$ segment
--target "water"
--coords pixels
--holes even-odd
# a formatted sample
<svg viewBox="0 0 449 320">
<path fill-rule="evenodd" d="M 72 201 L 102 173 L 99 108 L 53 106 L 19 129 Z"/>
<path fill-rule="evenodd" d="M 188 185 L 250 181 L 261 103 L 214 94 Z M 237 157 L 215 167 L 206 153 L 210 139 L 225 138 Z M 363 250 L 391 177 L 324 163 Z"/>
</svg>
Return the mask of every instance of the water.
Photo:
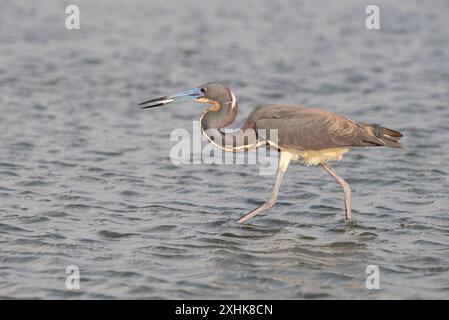
<svg viewBox="0 0 449 320">
<path fill-rule="evenodd" d="M 369 31 L 364 27 L 366 1 L 265 1 L 206 2 L 200 1 L 77 1 L 81 11 L 81 30 L 65 30 L 67 1 L 0 1 L 0 109 L 0 294 L 1 298 L 261 298 L 290 299 L 306 298 L 357 299 L 449 298 L 448 136 L 449 66 L 447 15 L 449 7 L 446 1 L 434 1 L 430 6 L 418 1 L 376 1 L 381 9 L 381 31 Z M 170 132 L 178 127 L 192 131 L 192 121 L 198 119 L 204 105 L 184 104 L 158 110 L 139 110 L 136 103 L 212 80 L 227 81 L 239 98 L 240 120 L 247 116 L 255 104 L 262 102 L 292 103 L 334 111 L 360 121 L 379 123 L 404 132 L 403 150 L 380 148 L 354 150 L 333 168 L 351 184 L 353 190 L 354 224 L 344 222 L 342 195 L 338 185 L 319 168 L 307 168 L 299 164 L 290 166 L 282 185 L 278 204 L 272 210 L 242 226 L 232 222 L 268 198 L 275 176 L 260 176 L 258 165 L 173 165 L 170 161 Z M 81 290 L 71 292 L 65 288 L 66 266 L 76 265 L 80 268 Z M 366 290 L 367 265 L 380 267 L 380 290 Z"/>
</svg>

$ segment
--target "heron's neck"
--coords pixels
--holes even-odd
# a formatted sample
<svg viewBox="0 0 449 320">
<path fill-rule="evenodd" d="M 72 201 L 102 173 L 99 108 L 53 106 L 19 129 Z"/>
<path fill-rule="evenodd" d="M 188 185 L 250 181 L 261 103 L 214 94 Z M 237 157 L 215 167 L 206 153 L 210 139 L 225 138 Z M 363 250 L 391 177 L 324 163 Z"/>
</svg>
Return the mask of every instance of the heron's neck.
<svg viewBox="0 0 449 320">
<path fill-rule="evenodd" d="M 238 107 L 236 99 L 233 93 L 231 91 L 229 101 L 216 102 L 217 105 L 205 111 L 200 119 L 202 128 L 203 130 L 214 129 L 220 129 L 226 127 L 234 122 L 238 111 Z"/>
<path fill-rule="evenodd" d="M 238 110 L 237 101 L 232 91 L 230 94 L 232 100 L 227 103 L 223 102 L 207 110 L 203 114 L 200 119 L 200 123 L 203 135 L 207 140 L 210 143 L 216 147 L 225 151 L 235 152 L 238 151 L 244 151 L 258 146 L 258 140 L 254 129 L 246 130 L 239 129 L 231 133 L 223 133 L 220 129 L 226 127 L 235 121 Z"/>
</svg>

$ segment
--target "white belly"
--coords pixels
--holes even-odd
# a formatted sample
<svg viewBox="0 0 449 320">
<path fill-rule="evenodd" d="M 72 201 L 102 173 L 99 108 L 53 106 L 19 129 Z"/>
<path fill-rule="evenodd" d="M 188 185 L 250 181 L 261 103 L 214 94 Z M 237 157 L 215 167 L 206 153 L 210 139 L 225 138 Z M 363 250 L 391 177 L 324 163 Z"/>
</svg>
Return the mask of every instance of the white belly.
<svg viewBox="0 0 449 320">
<path fill-rule="evenodd" d="M 328 161 L 335 160 L 339 161 L 345 153 L 349 151 L 349 148 L 340 147 L 342 148 L 332 148 L 319 150 L 315 150 L 301 151 L 294 149 L 286 149 L 282 148 L 282 151 L 287 152 L 291 154 L 291 160 L 298 160 L 302 161 L 305 165 L 310 166 L 314 166 L 318 165 L 322 163 L 327 163 Z"/>
</svg>

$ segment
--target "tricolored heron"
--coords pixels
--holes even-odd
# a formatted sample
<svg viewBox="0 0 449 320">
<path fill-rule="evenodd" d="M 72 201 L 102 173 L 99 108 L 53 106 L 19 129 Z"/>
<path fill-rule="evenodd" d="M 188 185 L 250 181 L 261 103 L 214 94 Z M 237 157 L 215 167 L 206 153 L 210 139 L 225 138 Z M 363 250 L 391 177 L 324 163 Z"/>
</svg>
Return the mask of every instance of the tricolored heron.
<svg viewBox="0 0 449 320">
<path fill-rule="evenodd" d="M 241 129 L 232 134 L 234 138 L 243 135 L 248 136 L 250 132 L 255 139 L 232 139 L 233 145 L 217 144 L 215 138 L 225 135 L 220 130 L 234 122 L 238 110 L 236 98 L 232 91 L 225 85 L 220 83 L 210 82 L 197 87 L 171 95 L 146 101 L 140 104 L 144 108 L 152 108 L 176 102 L 188 100 L 211 104 L 211 107 L 205 110 L 200 117 L 200 123 L 203 135 L 209 142 L 226 151 L 244 151 L 262 146 L 277 149 L 280 155 L 278 173 L 270 199 L 260 207 L 248 213 L 236 222 L 242 223 L 271 207 L 275 204 L 282 179 L 290 161 L 300 160 L 309 167 L 319 165 L 337 181 L 343 189 L 346 219 L 352 220 L 351 205 L 351 192 L 349 184 L 334 172 L 327 162 L 334 160 L 340 160 L 344 154 L 352 148 L 357 147 L 385 146 L 395 148 L 401 148 L 399 141 L 402 136 L 400 132 L 374 124 L 358 123 L 334 113 L 320 110 L 289 105 L 271 104 L 257 107 L 251 113 Z M 277 141 L 271 141 L 269 134 L 260 134 L 261 130 L 267 132 L 273 129 L 277 130 Z M 245 141 L 237 145 L 236 141 Z"/>
</svg>

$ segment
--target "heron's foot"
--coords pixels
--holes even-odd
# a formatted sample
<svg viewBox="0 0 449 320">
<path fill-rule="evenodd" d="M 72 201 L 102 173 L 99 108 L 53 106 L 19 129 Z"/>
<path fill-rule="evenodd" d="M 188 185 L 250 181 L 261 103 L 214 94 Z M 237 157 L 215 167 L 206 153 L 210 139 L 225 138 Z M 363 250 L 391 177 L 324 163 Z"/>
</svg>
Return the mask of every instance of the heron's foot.
<svg viewBox="0 0 449 320">
<path fill-rule="evenodd" d="M 256 209 L 251 211 L 237 221 L 237 223 L 241 224 L 244 223 L 251 218 L 266 210 L 274 206 L 275 201 L 272 201 L 270 200 L 260 207 Z"/>
</svg>

